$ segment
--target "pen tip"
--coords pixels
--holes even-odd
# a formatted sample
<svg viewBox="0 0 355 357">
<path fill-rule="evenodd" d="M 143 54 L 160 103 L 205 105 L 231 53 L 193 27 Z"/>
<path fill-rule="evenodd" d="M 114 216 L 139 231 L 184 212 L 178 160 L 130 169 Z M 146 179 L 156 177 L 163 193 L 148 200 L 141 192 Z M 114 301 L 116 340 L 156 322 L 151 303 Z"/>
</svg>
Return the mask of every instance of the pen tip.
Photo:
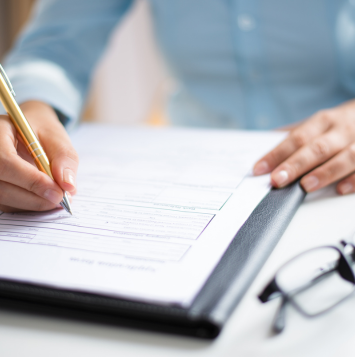
<svg viewBox="0 0 355 357">
<path fill-rule="evenodd" d="M 70 213 L 72 216 L 73 214 L 71 210 L 70 202 L 68 198 L 67 193 L 64 191 L 63 199 L 61 203 L 59 204 L 63 207 L 61 208 L 64 208 L 66 212 Z"/>
</svg>

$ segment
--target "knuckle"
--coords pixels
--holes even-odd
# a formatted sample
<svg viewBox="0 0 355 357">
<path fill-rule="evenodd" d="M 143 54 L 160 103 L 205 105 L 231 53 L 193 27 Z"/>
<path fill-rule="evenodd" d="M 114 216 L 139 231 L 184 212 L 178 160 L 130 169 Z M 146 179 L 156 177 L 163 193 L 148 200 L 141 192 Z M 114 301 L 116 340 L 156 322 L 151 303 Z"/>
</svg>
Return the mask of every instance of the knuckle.
<svg viewBox="0 0 355 357">
<path fill-rule="evenodd" d="M 303 146 L 307 143 L 308 139 L 307 134 L 303 131 L 295 131 L 291 133 L 291 138 L 296 147 L 298 147 L 298 148 Z"/>
<path fill-rule="evenodd" d="M 327 165 L 329 166 L 325 169 L 323 169 L 319 172 L 319 176 L 322 177 L 323 181 L 328 182 L 332 182 L 335 177 L 337 177 L 342 165 L 339 163 L 335 164 L 334 162 L 332 165 Z"/>
<path fill-rule="evenodd" d="M 329 155 L 330 150 L 329 146 L 326 142 L 322 141 L 315 141 L 315 142 L 311 144 L 311 149 L 314 154 L 318 157 L 324 157 Z"/>
<path fill-rule="evenodd" d="M 333 122 L 334 116 L 333 111 L 328 109 L 329 110 L 322 110 L 318 111 L 318 117 L 319 117 L 321 121 L 325 122 L 327 124 L 331 124 Z"/>
<path fill-rule="evenodd" d="M 287 172 L 289 173 L 290 177 L 290 179 L 294 180 L 295 179 L 304 171 L 303 169 L 306 165 L 306 159 L 303 157 L 299 157 L 295 160 L 294 160 L 287 165 Z"/>
<path fill-rule="evenodd" d="M 79 156 L 75 150 L 72 150 L 68 156 L 70 157 L 68 158 L 70 158 L 77 163 L 79 162 Z"/>
<path fill-rule="evenodd" d="M 29 187 L 28 190 L 35 193 L 36 192 L 38 192 L 38 190 L 42 185 L 43 187 L 43 180 L 41 176 L 40 175 L 36 175 L 36 177 L 32 179 Z"/>
<path fill-rule="evenodd" d="M 72 148 L 64 148 L 59 152 L 59 156 L 68 158 L 75 163 L 78 164 L 79 160 L 79 157 L 76 151 Z"/>
<path fill-rule="evenodd" d="M 296 176 L 302 172 L 303 172 L 304 168 L 307 166 L 308 162 L 307 158 L 303 156 L 300 156 L 293 164 L 293 169 L 295 176 Z"/>
</svg>

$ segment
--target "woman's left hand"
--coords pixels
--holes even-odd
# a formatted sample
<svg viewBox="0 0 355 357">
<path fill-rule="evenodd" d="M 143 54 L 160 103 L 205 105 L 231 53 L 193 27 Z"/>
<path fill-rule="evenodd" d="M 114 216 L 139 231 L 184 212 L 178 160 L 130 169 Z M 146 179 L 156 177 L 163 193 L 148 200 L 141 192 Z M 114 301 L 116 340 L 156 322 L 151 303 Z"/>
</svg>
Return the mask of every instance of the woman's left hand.
<svg viewBox="0 0 355 357">
<path fill-rule="evenodd" d="M 301 181 L 302 186 L 308 193 L 317 190 L 339 180 L 337 191 L 341 194 L 347 194 L 355 191 L 355 99 L 333 108 L 319 111 L 297 127 L 291 130 L 287 138 L 280 144 L 256 163 L 254 167 L 254 174 L 259 175 L 271 172 L 271 182 L 274 187 L 283 187 L 305 174 Z"/>
</svg>

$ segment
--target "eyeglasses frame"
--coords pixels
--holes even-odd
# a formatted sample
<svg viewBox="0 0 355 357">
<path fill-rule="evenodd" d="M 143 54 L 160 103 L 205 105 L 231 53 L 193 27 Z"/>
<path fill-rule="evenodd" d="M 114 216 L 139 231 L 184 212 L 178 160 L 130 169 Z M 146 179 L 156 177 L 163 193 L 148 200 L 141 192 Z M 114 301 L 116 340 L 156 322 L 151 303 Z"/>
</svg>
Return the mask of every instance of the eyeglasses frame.
<svg viewBox="0 0 355 357">
<path fill-rule="evenodd" d="M 287 304 L 292 305 L 302 316 L 309 318 L 313 318 L 326 313 L 342 303 L 343 302 L 350 297 L 355 290 L 355 274 L 352 266 L 355 262 L 355 245 L 347 241 L 343 240 L 337 245 L 328 245 L 311 248 L 297 255 L 282 265 L 277 271 L 272 279 L 258 296 L 259 300 L 263 303 L 265 303 L 276 298 L 281 297 L 282 299 L 274 319 L 272 327 L 273 332 L 277 334 L 281 333 L 285 327 L 285 312 Z M 277 285 L 277 275 L 284 267 L 304 254 L 322 248 L 335 249 L 339 254 L 340 257 L 336 266 L 333 270 L 325 272 L 324 274 L 311 281 L 307 284 L 300 288 L 291 292 L 285 292 Z M 306 311 L 292 298 L 295 294 L 303 291 L 313 286 L 323 279 L 326 275 L 336 270 L 343 279 L 353 284 L 353 291 L 333 305 L 326 309 L 316 313 L 311 314 Z M 352 250 L 350 255 L 345 254 L 344 250 L 346 246 L 351 246 Z"/>
</svg>

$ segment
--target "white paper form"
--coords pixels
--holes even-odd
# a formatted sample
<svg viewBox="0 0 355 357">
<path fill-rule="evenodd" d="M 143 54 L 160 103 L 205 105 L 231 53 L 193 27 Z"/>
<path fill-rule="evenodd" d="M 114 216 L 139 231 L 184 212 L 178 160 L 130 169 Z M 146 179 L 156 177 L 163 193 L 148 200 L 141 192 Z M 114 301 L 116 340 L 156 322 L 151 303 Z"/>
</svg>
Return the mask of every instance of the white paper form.
<svg viewBox="0 0 355 357">
<path fill-rule="evenodd" d="M 270 189 L 268 176 L 252 177 L 249 173 L 254 162 L 283 139 L 285 133 L 178 129 L 124 128 L 97 125 L 84 125 L 71 137 L 81 159 L 78 180 L 78 193 L 72 204 L 74 216 L 70 216 L 61 209 L 43 213 L 1 214 L 0 219 L 0 277 L 50 286 L 168 304 L 189 305 L 202 287 L 239 229 L 257 205 Z"/>
</svg>

